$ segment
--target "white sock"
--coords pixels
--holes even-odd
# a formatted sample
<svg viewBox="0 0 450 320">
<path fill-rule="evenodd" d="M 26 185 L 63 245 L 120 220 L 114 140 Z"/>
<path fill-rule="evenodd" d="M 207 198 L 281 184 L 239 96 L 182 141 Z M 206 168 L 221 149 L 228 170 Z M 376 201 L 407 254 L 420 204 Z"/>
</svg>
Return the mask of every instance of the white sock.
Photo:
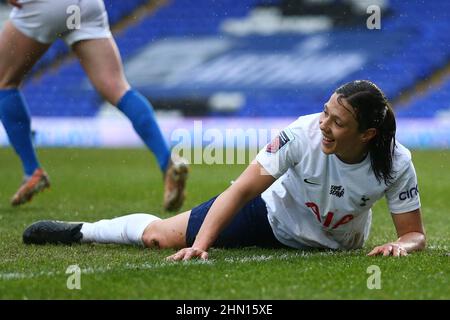
<svg viewBox="0 0 450 320">
<path fill-rule="evenodd" d="M 81 230 L 80 230 L 83 235 L 81 242 L 86 243 L 92 242 L 101 243 L 132 244 L 144 246 L 142 239 L 143 232 L 148 225 L 154 221 L 162 219 L 150 214 L 140 213 L 136 213 L 112 219 L 101 220 L 93 223 L 83 223 Z"/>
</svg>

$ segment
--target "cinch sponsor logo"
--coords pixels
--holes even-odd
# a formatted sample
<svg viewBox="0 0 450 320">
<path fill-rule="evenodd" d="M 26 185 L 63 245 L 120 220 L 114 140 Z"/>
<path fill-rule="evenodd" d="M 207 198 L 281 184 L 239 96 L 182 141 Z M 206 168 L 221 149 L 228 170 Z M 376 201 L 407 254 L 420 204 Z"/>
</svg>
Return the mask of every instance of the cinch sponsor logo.
<svg viewBox="0 0 450 320">
<path fill-rule="evenodd" d="M 416 186 L 405 191 L 400 193 L 399 195 L 399 199 L 402 201 L 415 197 L 419 193 L 417 183 Z"/>
</svg>

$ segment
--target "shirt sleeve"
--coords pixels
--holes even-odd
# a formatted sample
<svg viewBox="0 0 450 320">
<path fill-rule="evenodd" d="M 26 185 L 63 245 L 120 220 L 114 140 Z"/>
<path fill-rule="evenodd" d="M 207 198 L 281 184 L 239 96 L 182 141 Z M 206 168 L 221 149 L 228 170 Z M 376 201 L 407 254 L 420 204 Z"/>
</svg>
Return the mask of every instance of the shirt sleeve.
<svg viewBox="0 0 450 320">
<path fill-rule="evenodd" d="M 410 160 L 409 163 L 403 168 L 402 172 L 398 172 L 398 177 L 394 183 L 386 189 L 386 196 L 389 208 L 391 212 L 395 214 L 408 212 L 420 208 L 420 200 L 417 179 L 415 169 L 413 164 Z"/>
<path fill-rule="evenodd" d="M 256 157 L 256 161 L 270 174 L 277 179 L 283 175 L 289 168 L 294 166 L 299 163 L 301 149 L 300 144 L 300 138 L 297 133 L 296 135 L 291 127 L 287 127 L 279 133 L 277 137 L 274 139 L 262 149 L 260 151 Z"/>
</svg>

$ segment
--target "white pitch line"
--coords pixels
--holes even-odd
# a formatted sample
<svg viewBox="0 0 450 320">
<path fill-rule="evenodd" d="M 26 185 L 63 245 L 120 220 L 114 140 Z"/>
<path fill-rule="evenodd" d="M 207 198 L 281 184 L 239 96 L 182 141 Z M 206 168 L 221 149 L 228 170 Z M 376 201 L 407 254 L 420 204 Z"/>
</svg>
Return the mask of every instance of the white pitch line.
<svg viewBox="0 0 450 320">
<path fill-rule="evenodd" d="M 89 267 L 81 269 L 81 274 L 93 274 L 104 273 L 122 270 L 149 270 L 160 269 L 179 265 L 179 262 L 158 262 L 153 264 L 149 263 L 135 264 L 126 263 L 125 265 L 121 265 L 98 267 Z M 293 254 L 271 255 L 258 255 L 240 258 L 225 258 L 224 261 L 231 264 L 238 263 L 261 262 L 273 260 L 287 260 L 293 258 L 310 256 L 310 254 L 306 252 L 297 252 Z M 39 271 L 41 272 L 19 273 L 21 272 L 0 273 L 0 279 L 5 281 L 16 280 L 31 279 L 45 276 L 50 277 L 66 274 L 62 271 Z M 201 261 L 203 260 L 192 260 L 190 261 L 182 262 L 183 264 L 200 265 L 212 265 L 216 262 L 213 260 Z"/>
</svg>

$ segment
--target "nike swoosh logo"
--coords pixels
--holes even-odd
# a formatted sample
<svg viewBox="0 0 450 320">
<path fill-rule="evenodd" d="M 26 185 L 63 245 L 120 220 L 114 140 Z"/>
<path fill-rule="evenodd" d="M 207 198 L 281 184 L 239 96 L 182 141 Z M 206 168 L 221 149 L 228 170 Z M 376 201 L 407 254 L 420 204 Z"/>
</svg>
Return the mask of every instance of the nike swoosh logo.
<svg viewBox="0 0 450 320">
<path fill-rule="evenodd" d="M 309 181 L 309 180 L 305 178 L 304 181 L 306 183 L 314 185 L 319 185 L 321 184 L 311 181 Z"/>
</svg>

